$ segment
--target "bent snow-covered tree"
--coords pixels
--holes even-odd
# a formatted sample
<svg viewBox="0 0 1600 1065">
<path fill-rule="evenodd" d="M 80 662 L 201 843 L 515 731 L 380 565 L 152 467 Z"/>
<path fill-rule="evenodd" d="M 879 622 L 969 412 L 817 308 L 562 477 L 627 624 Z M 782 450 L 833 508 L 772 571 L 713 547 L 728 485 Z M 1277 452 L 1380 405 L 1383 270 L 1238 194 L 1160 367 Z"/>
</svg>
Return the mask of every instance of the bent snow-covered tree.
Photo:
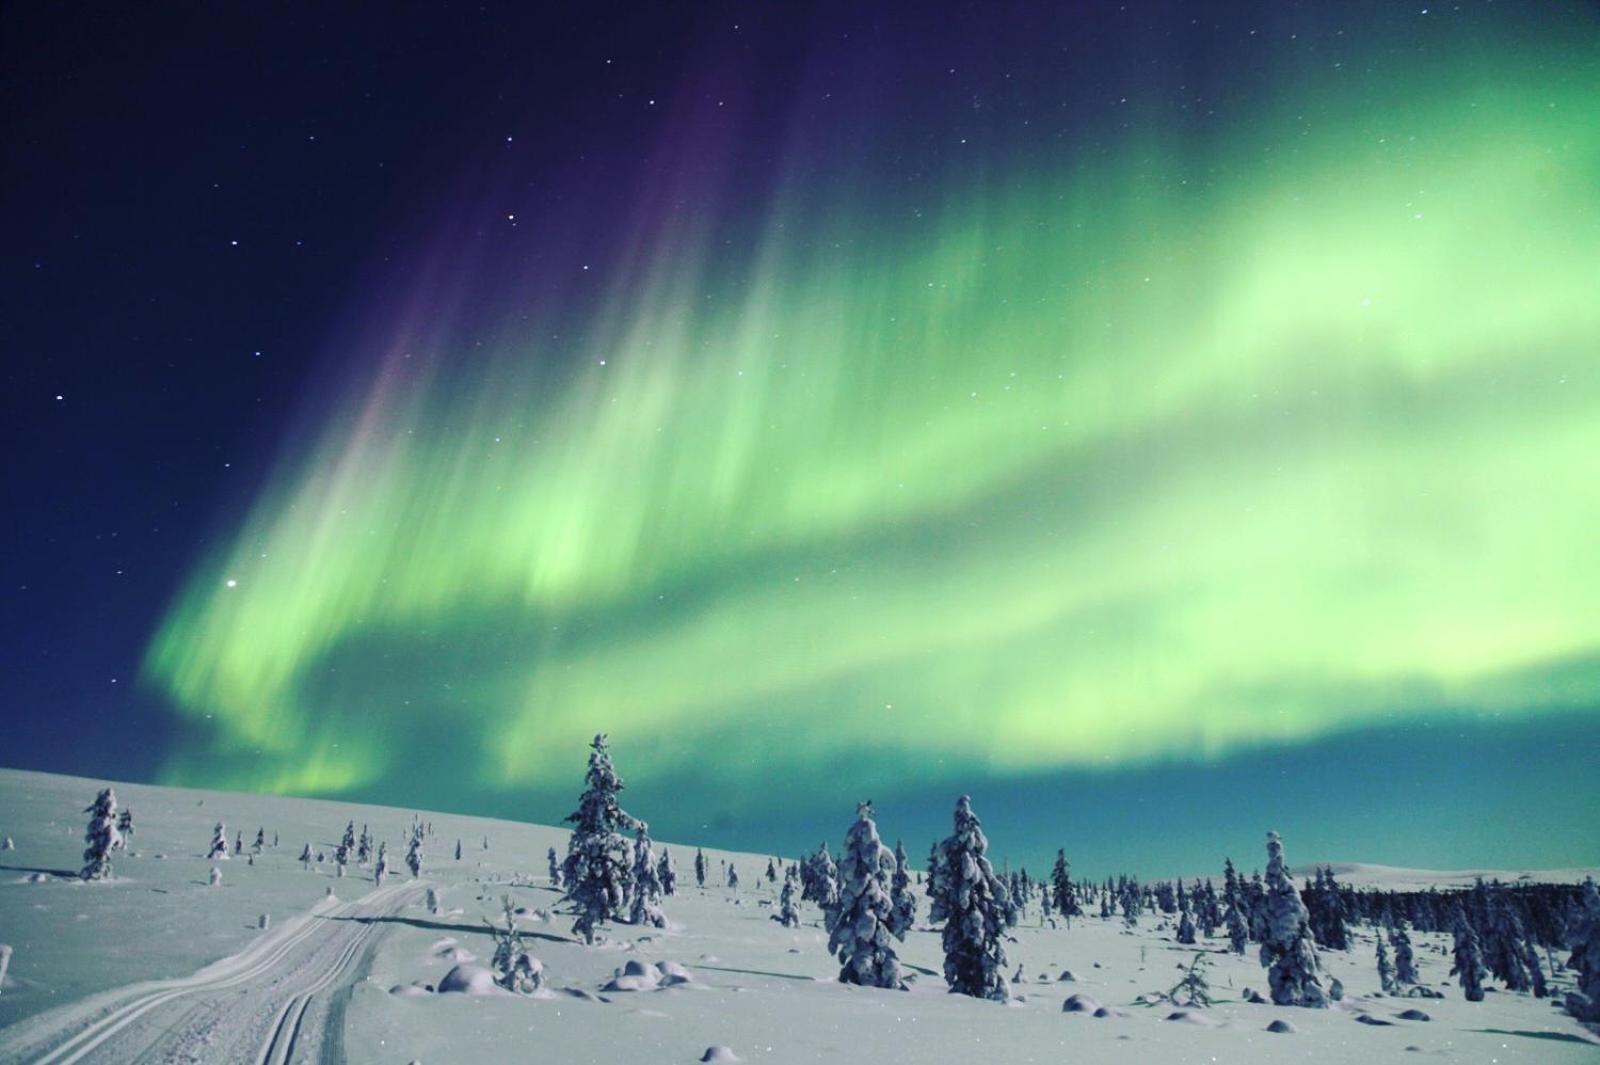
<svg viewBox="0 0 1600 1065">
<path fill-rule="evenodd" d="M 1005 969 L 1007 961 L 1003 946 L 1004 930 L 1014 922 L 1008 894 L 986 857 L 987 840 L 968 796 L 962 795 L 955 808 L 953 834 L 937 845 L 930 873 L 931 922 L 943 922 L 944 975 L 950 991 L 1004 1002 L 1009 996 Z"/>
<path fill-rule="evenodd" d="M 646 823 L 640 820 L 637 824 L 634 852 L 631 923 L 638 926 L 666 927 L 666 919 L 661 909 L 661 899 L 663 892 L 656 859 Z"/>
<path fill-rule="evenodd" d="M 85 864 L 79 874 L 84 881 L 110 879 L 112 875 L 111 852 L 122 845 L 122 838 L 117 827 L 117 802 L 113 788 L 108 787 L 100 790 L 95 801 L 83 811 L 91 815 L 85 830 L 86 848 L 83 853 Z"/>
<path fill-rule="evenodd" d="M 587 787 L 580 798 L 578 809 L 565 819 L 574 824 L 562 873 L 566 901 L 576 906 L 577 918 L 573 930 L 592 946 L 598 924 L 620 918 L 629 885 L 632 845 L 621 832 L 635 828 L 636 821 L 619 806 L 616 796 L 625 786 L 613 767 L 605 734 L 598 734 L 592 742 L 585 779 Z"/>
<path fill-rule="evenodd" d="M 839 980 L 843 983 L 903 990 L 898 960 L 893 945 L 891 882 L 895 868 L 895 855 L 881 843 L 870 803 L 859 804 L 856 821 L 849 830 L 839 864 L 840 883 L 837 903 L 826 911 L 826 925 L 830 933 L 829 951 L 841 961 Z"/>
<path fill-rule="evenodd" d="M 1324 1008 L 1329 1004 L 1317 975 L 1319 967 L 1309 923 L 1309 914 L 1286 868 L 1282 843 L 1276 832 L 1269 832 L 1267 838 L 1268 863 L 1266 875 L 1265 918 L 1259 961 L 1267 968 L 1272 1000 L 1276 1005 Z"/>
</svg>

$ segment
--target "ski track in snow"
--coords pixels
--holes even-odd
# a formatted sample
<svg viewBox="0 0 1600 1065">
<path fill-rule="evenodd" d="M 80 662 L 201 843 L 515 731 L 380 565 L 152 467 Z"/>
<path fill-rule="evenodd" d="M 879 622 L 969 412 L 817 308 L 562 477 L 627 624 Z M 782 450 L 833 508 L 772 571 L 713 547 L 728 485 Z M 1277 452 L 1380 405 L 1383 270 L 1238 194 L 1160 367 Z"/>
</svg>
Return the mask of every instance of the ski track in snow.
<svg viewBox="0 0 1600 1065">
<path fill-rule="evenodd" d="M 66 1065 L 86 1061 L 117 1063 L 142 1060 L 169 1062 L 250 1062 L 256 1065 L 285 1065 L 336 1058 L 340 1035 L 328 1021 L 336 1015 L 329 990 L 353 985 L 366 955 L 385 927 L 371 919 L 393 916 L 422 893 L 422 882 L 406 881 L 379 888 L 348 904 L 326 899 L 307 913 L 265 934 L 246 949 L 183 978 L 135 983 L 37 1016 L 7 1032 L 0 1062 L 33 1062 L 37 1065 Z"/>
</svg>

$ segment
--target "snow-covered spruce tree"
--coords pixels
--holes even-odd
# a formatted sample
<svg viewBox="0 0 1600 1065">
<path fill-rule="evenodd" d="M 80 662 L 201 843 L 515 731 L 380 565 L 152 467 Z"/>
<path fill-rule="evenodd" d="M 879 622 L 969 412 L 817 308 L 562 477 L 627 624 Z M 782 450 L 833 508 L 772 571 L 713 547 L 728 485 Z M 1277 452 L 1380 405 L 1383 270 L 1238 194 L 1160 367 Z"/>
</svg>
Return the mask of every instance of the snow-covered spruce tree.
<svg viewBox="0 0 1600 1065">
<path fill-rule="evenodd" d="M 368 826 L 364 824 L 359 839 L 357 854 L 357 865 L 365 866 L 372 858 L 372 841 Z"/>
<path fill-rule="evenodd" d="M 694 863 L 694 870 L 697 886 L 703 890 L 705 884 L 707 869 L 707 863 L 702 849 L 697 848 Z"/>
<path fill-rule="evenodd" d="M 377 886 L 382 886 L 383 882 L 389 871 L 387 860 L 387 842 L 380 842 L 378 847 L 374 872 L 374 881 Z"/>
<path fill-rule="evenodd" d="M 1567 921 L 1566 939 L 1571 951 L 1566 967 L 1577 972 L 1576 989 L 1566 995 L 1565 1008 L 1570 1015 L 1582 1021 L 1600 1022 L 1600 893 L 1592 878 L 1585 881 L 1577 902 Z"/>
<path fill-rule="evenodd" d="M 353 820 L 347 822 L 347 825 L 342 835 L 340 846 L 345 852 L 347 856 L 347 862 L 349 857 L 354 855 L 356 848 L 356 837 L 354 829 Z"/>
<path fill-rule="evenodd" d="M 1062 848 L 1058 851 L 1051 875 L 1049 896 L 1052 907 L 1066 919 L 1081 914 L 1081 908 L 1077 900 L 1071 878 L 1070 865 Z"/>
<path fill-rule="evenodd" d="M 423 832 L 421 825 L 414 825 L 409 838 L 405 862 L 414 879 L 420 876 L 423 858 L 422 852 Z"/>
<path fill-rule="evenodd" d="M 1484 998 L 1482 980 L 1486 972 L 1483 962 L 1481 944 L 1478 936 L 1458 905 L 1454 917 L 1454 931 L 1453 964 L 1449 975 L 1458 976 L 1466 1001 L 1481 1002 Z"/>
<path fill-rule="evenodd" d="M 1004 930 L 1013 923 L 1010 903 L 986 856 L 987 840 L 968 796 L 962 795 L 954 811 L 954 833 L 940 843 L 930 878 L 931 922 L 943 922 L 944 975 L 951 991 L 1004 1002 L 1009 996 L 1005 970 L 1007 962 L 1003 946 Z"/>
<path fill-rule="evenodd" d="M 236 833 L 233 849 L 233 854 L 237 856 L 243 852 L 242 829 Z"/>
<path fill-rule="evenodd" d="M 802 867 L 802 900 L 815 902 L 825 913 L 838 901 L 838 871 L 824 841 Z"/>
<path fill-rule="evenodd" d="M 348 832 L 337 847 L 334 856 L 336 867 L 336 876 L 341 878 L 345 876 L 347 866 L 351 857 L 351 837 Z"/>
<path fill-rule="evenodd" d="M 895 856 L 880 840 L 870 803 L 858 804 L 856 820 L 849 830 L 839 863 L 840 886 L 837 904 L 826 912 L 826 927 L 830 933 L 829 950 L 841 962 L 840 983 L 904 990 L 899 964 L 893 946 L 891 882 L 895 868 Z"/>
<path fill-rule="evenodd" d="M 562 885 L 561 868 L 556 848 L 552 846 L 547 849 L 547 860 L 548 878 L 551 886 L 559 889 Z"/>
<path fill-rule="evenodd" d="M 1269 832 L 1267 838 L 1268 861 L 1266 883 L 1264 936 L 1260 951 L 1260 963 L 1267 968 L 1272 1001 L 1275 1005 L 1326 1008 L 1328 1002 L 1318 977 L 1318 962 L 1309 925 L 1308 912 L 1292 880 L 1287 873 L 1282 844 L 1277 832 Z"/>
<path fill-rule="evenodd" d="M 1395 979 L 1399 985 L 1414 985 L 1420 981 L 1416 970 L 1413 950 L 1405 922 L 1402 918 L 1388 934 L 1389 941 L 1395 952 Z"/>
<path fill-rule="evenodd" d="M 118 813 L 117 829 L 121 838 L 118 844 L 119 849 L 126 847 L 128 840 L 135 832 L 133 815 L 130 808 L 122 808 Z"/>
<path fill-rule="evenodd" d="M 213 836 L 206 857 L 210 860 L 229 860 L 229 846 L 227 841 L 225 824 L 219 820 L 215 826 Z"/>
<path fill-rule="evenodd" d="M 462 843 L 459 838 L 457 839 L 454 851 L 454 860 L 459 862 L 462 858 Z"/>
<path fill-rule="evenodd" d="M 769 857 L 765 873 L 766 878 L 769 884 L 775 884 L 777 877 L 776 865 L 773 859 Z"/>
<path fill-rule="evenodd" d="M 1386 993 L 1393 993 L 1397 987 L 1395 980 L 1394 973 L 1385 944 L 1383 936 L 1376 936 L 1376 966 L 1381 990 Z"/>
<path fill-rule="evenodd" d="M 620 919 L 629 884 L 632 844 L 621 832 L 636 827 L 636 820 L 621 808 L 616 797 L 625 786 L 613 767 L 605 734 L 597 734 L 593 740 L 585 778 L 586 788 L 580 798 L 578 809 L 565 819 L 574 824 L 562 873 L 566 901 L 573 904 L 578 915 L 573 930 L 592 946 L 599 923 Z"/>
<path fill-rule="evenodd" d="M 667 922 L 661 908 L 661 899 L 663 892 L 656 859 L 646 823 L 638 820 L 634 848 L 631 921 L 636 926 L 651 926 L 665 929 Z"/>
<path fill-rule="evenodd" d="M 907 855 L 902 842 L 898 840 L 894 852 L 895 867 L 891 884 L 891 902 L 890 931 L 897 938 L 903 940 L 906 934 L 914 925 L 918 905 L 916 895 L 912 887 Z"/>
<path fill-rule="evenodd" d="M 313 861 L 313 856 L 311 847 L 309 841 L 305 844 L 299 859 L 302 863 L 304 869 L 309 870 Z"/>
<path fill-rule="evenodd" d="M 795 903 L 796 894 L 794 877 L 786 877 L 780 896 L 780 909 L 778 915 L 773 915 L 771 919 L 778 922 L 785 927 L 792 928 L 799 926 L 799 915 Z"/>
<path fill-rule="evenodd" d="M 117 827 L 117 800 L 113 789 L 108 787 L 100 790 L 95 800 L 83 812 L 90 814 L 85 833 L 86 848 L 83 853 L 85 864 L 78 875 L 85 881 L 112 878 L 111 852 L 121 846 L 122 838 Z"/>
<path fill-rule="evenodd" d="M 1532 989 L 1532 977 L 1527 968 L 1524 944 L 1525 935 L 1521 921 L 1503 889 L 1496 889 L 1490 903 L 1490 922 L 1485 944 L 1485 963 L 1489 971 L 1511 991 L 1527 991 Z"/>
<path fill-rule="evenodd" d="M 1175 934 L 1176 942 L 1185 945 L 1194 945 L 1196 941 L 1196 929 L 1189 910 L 1187 906 L 1180 909 L 1180 917 L 1178 926 Z"/>
<path fill-rule="evenodd" d="M 739 878 L 734 863 L 729 862 L 726 867 L 726 883 L 729 888 L 736 892 L 739 885 Z"/>
<path fill-rule="evenodd" d="M 1143 903 L 1143 897 L 1140 887 L 1136 881 L 1130 878 L 1123 886 L 1120 899 L 1120 906 L 1125 927 L 1131 929 L 1137 926 L 1139 913 Z"/>
<path fill-rule="evenodd" d="M 657 867 L 657 875 L 660 882 L 663 895 L 670 897 L 676 895 L 676 875 L 675 864 L 668 848 L 663 848 L 662 854 Z"/>
<path fill-rule="evenodd" d="M 260 855 L 263 851 L 266 845 L 264 826 L 258 826 L 258 831 L 253 841 L 251 850 L 253 855 Z"/>
</svg>

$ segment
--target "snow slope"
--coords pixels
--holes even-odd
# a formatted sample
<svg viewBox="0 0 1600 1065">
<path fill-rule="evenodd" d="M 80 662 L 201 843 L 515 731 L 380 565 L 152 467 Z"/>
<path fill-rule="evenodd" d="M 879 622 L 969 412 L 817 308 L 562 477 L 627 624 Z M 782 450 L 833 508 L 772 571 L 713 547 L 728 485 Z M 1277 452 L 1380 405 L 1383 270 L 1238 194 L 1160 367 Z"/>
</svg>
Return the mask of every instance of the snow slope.
<svg viewBox="0 0 1600 1065">
<path fill-rule="evenodd" d="M 706 851 L 714 880 L 729 859 L 740 869 L 741 891 L 693 887 L 693 847 L 668 842 L 679 870 L 679 894 L 666 900 L 668 930 L 610 927 L 606 943 L 590 949 L 575 940 L 544 877 L 546 847 L 564 848 L 564 830 L 436 814 L 419 882 L 404 873 L 401 841 L 412 812 L 331 802 L 117 785 L 118 799 L 136 815 L 132 854 L 118 854 L 114 883 L 86 884 L 49 875 L 78 869 L 84 807 L 102 782 L 0 770 L 0 833 L 15 836 L 18 849 L 0 853 L 0 939 L 16 948 L 0 997 L 0 1061 L 465 1062 L 509 1058 L 556 1062 L 697 1061 L 714 1045 L 747 1062 L 1256 1062 L 1296 1060 L 1367 1065 L 1421 1054 L 1443 1061 L 1556 1063 L 1600 1060 L 1593 1036 L 1542 1001 L 1501 991 L 1467 1004 L 1450 983 L 1441 937 L 1415 934 L 1422 977 L 1447 995 L 1442 1001 L 1377 996 L 1370 931 L 1359 928 L 1353 951 L 1322 954 L 1327 974 L 1343 980 L 1348 998 L 1335 1010 L 1313 1011 L 1244 1004 L 1242 990 L 1266 984 L 1255 960 L 1226 955 L 1215 942 L 1180 948 L 1152 917 L 1130 934 L 1117 921 L 1079 920 L 1071 930 L 1042 928 L 1034 909 L 1007 948 L 1012 968 L 1024 969 L 1011 1006 L 945 994 L 938 933 L 919 926 L 898 949 L 915 980 L 909 993 L 840 986 L 816 908 L 804 903 L 802 927 L 786 930 L 771 920 L 777 892 L 762 878 L 766 857 Z M 528 912 L 519 922 L 546 975 L 547 992 L 536 998 L 431 992 L 453 967 L 486 962 L 494 949 L 482 919 L 499 915 L 503 893 Z M 388 842 L 394 876 L 381 892 L 367 879 L 334 879 L 331 855 L 347 820 Z M 1197 949 L 1210 951 L 1215 1007 L 1173 1021 L 1171 1007 L 1139 1005 L 1139 994 L 1169 989 Z M 249 866 L 242 856 L 222 864 L 223 886 L 207 887 L 204 848 L 218 816 L 251 841 L 258 824 L 281 840 Z M 603 990 L 628 961 L 679 963 L 692 979 L 638 990 Z M 1110 1017 L 1062 1011 L 1067 995 L 1082 994 L 1108 1006 Z M 1370 870 L 1375 880 L 1427 884 L 1427 872 Z M 295 860 L 306 841 L 331 859 L 311 872 Z M 441 913 L 428 912 L 422 898 L 430 885 L 442 895 Z M 1290 1035 L 1265 1031 L 1280 1017 L 1296 1026 Z M 1399 1020 L 1407 1007 L 1424 1010 L 1428 1021 Z M 833 836 L 842 839 L 851 817 L 842 810 Z"/>
</svg>

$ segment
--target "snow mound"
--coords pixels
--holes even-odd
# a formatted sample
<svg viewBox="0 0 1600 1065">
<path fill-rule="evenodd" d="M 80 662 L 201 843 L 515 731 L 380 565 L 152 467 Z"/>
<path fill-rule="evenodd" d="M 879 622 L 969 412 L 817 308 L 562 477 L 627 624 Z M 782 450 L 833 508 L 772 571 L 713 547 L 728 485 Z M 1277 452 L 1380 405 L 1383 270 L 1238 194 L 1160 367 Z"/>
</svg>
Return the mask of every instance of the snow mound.
<svg viewBox="0 0 1600 1065">
<path fill-rule="evenodd" d="M 499 989 L 495 984 L 493 974 L 489 969 L 469 964 L 460 964 L 453 967 L 439 983 L 439 991 L 443 993 L 452 992 L 473 995 L 488 995 L 497 993 Z"/>
<path fill-rule="evenodd" d="M 615 992 L 652 990 L 691 983 L 693 978 L 689 970 L 680 963 L 672 961 L 662 961 L 652 965 L 637 959 L 630 959 L 622 968 L 614 971 L 613 978 L 600 990 Z"/>
<path fill-rule="evenodd" d="M 1282 1019 L 1276 1019 L 1266 1026 L 1266 1031 L 1271 1033 L 1286 1034 L 1292 1034 L 1297 1032 L 1297 1028 L 1290 1021 Z"/>
<path fill-rule="evenodd" d="M 1414 1008 L 1410 1008 L 1397 1015 L 1399 1019 L 1410 1021 L 1415 1021 L 1426 1022 L 1432 1019 L 1430 1015 L 1424 1011 Z"/>
<path fill-rule="evenodd" d="M 1392 1026 L 1392 1022 L 1371 1016 L 1370 1014 L 1362 1013 L 1354 1019 L 1359 1023 L 1371 1026 Z"/>
<path fill-rule="evenodd" d="M 431 993 L 424 987 L 417 983 L 395 985 L 389 989 L 389 994 L 399 997 L 424 997 Z"/>
<path fill-rule="evenodd" d="M 741 1061 L 729 1047 L 721 1045 L 713 1045 L 708 1047 L 698 1061 L 708 1063 L 731 1063 Z"/>
<path fill-rule="evenodd" d="M 1101 1003 L 1091 996 L 1081 993 L 1075 993 L 1067 998 L 1062 1005 L 1063 1012 L 1077 1012 L 1093 1014 L 1097 1010 L 1103 1008 Z"/>
<path fill-rule="evenodd" d="M 1214 1022 L 1196 1011 L 1185 1009 L 1179 1009 L 1168 1014 L 1163 1020 L 1201 1026 L 1212 1026 Z"/>
<path fill-rule="evenodd" d="M 1063 970 L 1057 979 L 1057 982 L 1076 982 L 1077 978 L 1071 970 Z"/>
</svg>

